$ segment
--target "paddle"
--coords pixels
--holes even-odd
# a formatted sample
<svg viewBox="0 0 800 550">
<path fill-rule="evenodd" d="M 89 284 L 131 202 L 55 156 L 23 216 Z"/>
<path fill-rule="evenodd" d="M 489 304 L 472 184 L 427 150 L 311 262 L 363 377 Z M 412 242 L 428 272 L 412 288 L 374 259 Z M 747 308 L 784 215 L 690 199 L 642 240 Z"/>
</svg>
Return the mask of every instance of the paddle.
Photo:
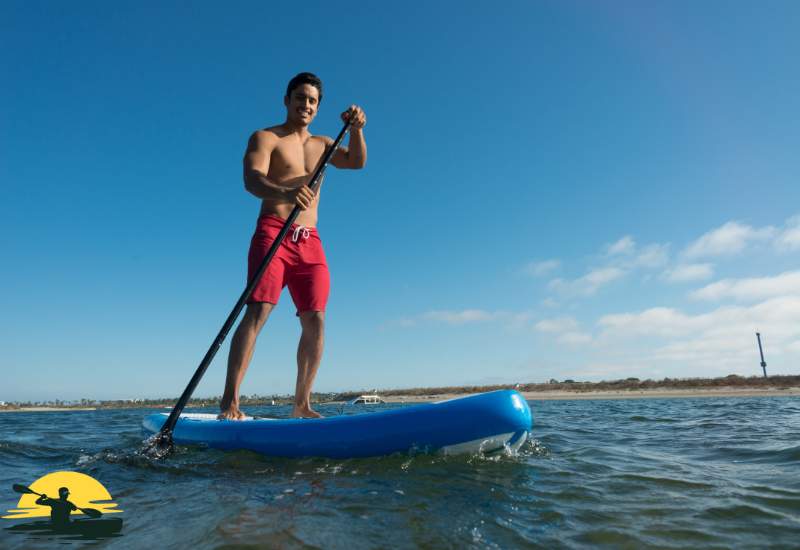
<svg viewBox="0 0 800 550">
<path fill-rule="evenodd" d="M 91 508 L 82 508 L 78 507 L 78 509 L 86 515 L 92 518 L 98 518 L 102 516 L 102 512 L 98 510 Z M 13 490 L 18 493 L 25 494 L 32 494 L 42 496 L 44 496 L 33 491 L 29 488 L 18 484 L 13 484 Z M 52 500 L 58 500 L 57 498 Z"/>
<path fill-rule="evenodd" d="M 172 432 L 181 413 L 195 389 L 236 320 L 244 307 L 247 300 L 251 295 L 260 279 L 301 210 L 299 206 L 295 206 L 240 298 L 199 366 L 191 380 L 159 432 L 149 440 L 139 454 L 159 458 L 166 456 L 174 446 Z M 314 192 L 325 170 L 350 128 L 351 122 L 347 121 L 307 186 Z"/>
</svg>

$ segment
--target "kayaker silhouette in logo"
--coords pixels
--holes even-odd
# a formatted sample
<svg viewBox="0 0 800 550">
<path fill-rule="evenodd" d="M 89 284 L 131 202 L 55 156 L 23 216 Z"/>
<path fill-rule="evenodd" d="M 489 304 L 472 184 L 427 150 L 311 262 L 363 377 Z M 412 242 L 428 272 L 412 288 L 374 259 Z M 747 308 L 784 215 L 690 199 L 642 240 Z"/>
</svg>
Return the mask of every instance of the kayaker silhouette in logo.
<svg viewBox="0 0 800 550">
<path fill-rule="evenodd" d="M 51 538 L 65 535 L 66 540 L 98 540 L 114 537 L 120 537 L 123 521 L 121 517 L 109 517 L 105 514 L 117 514 L 121 512 L 104 486 L 90 476 L 77 472 L 63 471 L 46 475 L 28 485 L 13 484 L 13 491 L 22 495 L 16 510 L 8 510 L 11 514 L 2 518 L 16 520 L 24 518 L 39 519 L 28 523 L 20 523 L 1 529 L 12 534 L 24 535 L 29 538 Z M 58 498 L 48 497 L 58 492 Z M 70 487 L 76 493 L 71 497 Z M 50 521 L 43 521 L 48 515 Z M 71 519 L 72 513 L 78 517 Z M 0 547 L 5 546 L 0 541 Z"/>
<path fill-rule="evenodd" d="M 48 498 L 46 494 L 42 494 L 35 502 L 35 504 L 47 506 L 51 508 L 50 517 L 52 522 L 59 525 L 69 523 L 69 516 L 72 511 L 77 511 L 78 507 L 67 499 L 70 493 L 67 487 L 61 487 L 59 490 L 59 499 Z"/>
</svg>

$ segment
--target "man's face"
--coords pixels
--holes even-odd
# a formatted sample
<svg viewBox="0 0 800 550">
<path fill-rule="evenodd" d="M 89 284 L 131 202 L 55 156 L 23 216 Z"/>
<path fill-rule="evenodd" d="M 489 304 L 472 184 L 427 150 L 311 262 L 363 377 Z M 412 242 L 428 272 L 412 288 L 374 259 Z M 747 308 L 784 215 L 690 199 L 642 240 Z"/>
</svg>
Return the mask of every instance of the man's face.
<svg viewBox="0 0 800 550">
<path fill-rule="evenodd" d="M 285 96 L 284 102 L 287 107 L 287 113 L 289 118 L 298 124 L 306 126 L 313 120 L 317 112 L 319 104 L 319 93 L 316 87 L 309 84 L 302 84 L 292 91 L 291 97 Z"/>
</svg>

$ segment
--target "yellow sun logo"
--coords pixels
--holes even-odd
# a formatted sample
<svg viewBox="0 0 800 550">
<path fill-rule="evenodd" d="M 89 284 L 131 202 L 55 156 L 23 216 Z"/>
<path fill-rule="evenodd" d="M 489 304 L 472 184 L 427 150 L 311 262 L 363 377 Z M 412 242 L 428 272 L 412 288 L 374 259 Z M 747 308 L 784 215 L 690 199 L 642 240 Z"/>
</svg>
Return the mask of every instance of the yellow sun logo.
<svg viewBox="0 0 800 550">
<path fill-rule="evenodd" d="M 69 501 L 73 503 L 79 510 L 73 510 L 70 514 L 82 514 L 80 508 L 89 509 L 90 513 L 96 510 L 104 514 L 124 512 L 114 508 L 118 505 L 112 502 L 112 497 L 102 484 L 91 477 L 81 473 L 69 471 L 62 471 L 49 474 L 40 478 L 28 487 L 31 494 L 23 494 L 19 501 L 15 510 L 7 510 L 13 515 L 3 516 L 3 519 L 13 519 L 51 516 L 51 507 L 45 505 L 37 504 L 38 495 L 48 495 L 48 497 L 58 499 L 61 488 L 68 488 Z"/>
</svg>

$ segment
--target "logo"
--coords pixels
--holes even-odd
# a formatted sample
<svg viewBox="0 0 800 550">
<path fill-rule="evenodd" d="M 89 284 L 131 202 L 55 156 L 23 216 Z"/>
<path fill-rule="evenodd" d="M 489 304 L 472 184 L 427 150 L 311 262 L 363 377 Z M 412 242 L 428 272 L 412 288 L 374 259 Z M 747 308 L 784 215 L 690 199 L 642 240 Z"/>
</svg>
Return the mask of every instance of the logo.
<svg viewBox="0 0 800 550">
<path fill-rule="evenodd" d="M 3 516 L 3 519 L 18 520 L 37 519 L 2 529 L 13 534 L 22 534 L 30 538 L 63 538 L 69 540 L 95 540 L 113 537 L 121 537 L 123 518 L 108 515 L 123 513 L 102 484 L 88 475 L 70 471 L 62 471 L 43 476 L 28 486 L 20 484 L 13 484 L 12 489 L 21 495 L 16 509 L 8 510 L 11 515 Z"/>
</svg>

